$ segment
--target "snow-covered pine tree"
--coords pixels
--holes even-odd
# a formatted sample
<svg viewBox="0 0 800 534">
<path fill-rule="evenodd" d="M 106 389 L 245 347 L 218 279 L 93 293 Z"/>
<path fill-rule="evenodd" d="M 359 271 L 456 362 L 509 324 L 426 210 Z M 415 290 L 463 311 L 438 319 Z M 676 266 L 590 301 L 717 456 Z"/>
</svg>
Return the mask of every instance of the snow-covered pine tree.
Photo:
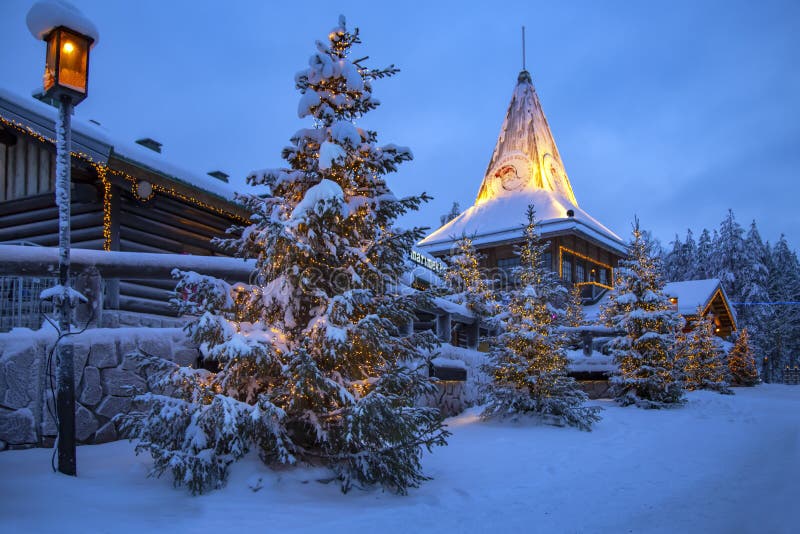
<svg viewBox="0 0 800 534">
<path fill-rule="evenodd" d="M 795 252 L 790 249 L 783 234 L 771 251 L 768 281 L 768 289 L 771 311 L 766 322 L 767 340 L 763 355 L 767 357 L 767 366 L 762 375 L 766 381 L 777 381 L 782 379 L 783 368 L 797 364 L 797 358 L 800 353 L 800 305 L 795 304 L 800 301 L 800 263 Z"/>
<path fill-rule="evenodd" d="M 563 299 L 563 290 L 553 272 L 544 265 L 542 259 L 548 244 L 541 242 L 537 231 L 533 206 L 529 206 L 523 244 L 520 251 L 520 264 L 518 272 L 521 287 L 512 291 L 507 313 L 502 326 L 503 332 L 492 340 L 492 350 L 485 370 L 492 378 L 488 393 L 489 401 L 483 414 L 486 418 L 516 416 L 522 414 L 538 416 L 543 422 L 561 425 L 567 424 L 589 431 L 593 423 L 599 420 L 599 407 L 586 406 L 587 397 L 572 377 L 567 376 L 567 360 L 565 352 L 565 336 L 557 329 L 565 312 L 551 305 L 554 300 Z"/>
<path fill-rule="evenodd" d="M 609 296 L 609 301 L 601 311 L 607 326 L 626 332 L 623 336 L 616 337 L 608 344 L 619 370 L 610 379 L 617 402 L 623 405 L 635 404 L 647 408 L 661 408 L 681 402 L 683 392 L 680 376 L 680 370 L 676 365 L 675 335 L 683 322 L 663 292 L 664 283 L 660 255 L 653 254 L 637 218 L 633 225 L 633 238 L 629 246 L 627 259 L 621 261 L 616 271 L 615 286 Z"/>
<path fill-rule="evenodd" d="M 454 302 L 465 305 L 471 311 L 484 320 L 497 314 L 497 302 L 492 287 L 492 282 L 488 280 L 480 267 L 480 258 L 473 245 L 471 237 L 463 236 L 455 242 L 454 252 L 448 259 L 448 268 L 444 275 L 451 292 L 450 297 Z"/>
<path fill-rule="evenodd" d="M 696 260 L 694 264 L 695 272 L 695 279 L 707 279 L 712 277 L 712 257 L 714 246 L 711 235 L 708 229 L 703 229 L 697 244 L 697 251 Z"/>
<path fill-rule="evenodd" d="M 585 316 L 582 301 L 583 303 L 581 287 L 575 283 L 569 291 L 566 306 L 564 321 L 565 325 L 569 327 L 576 327 L 583 326 L 585 322 Z"/>
<path fill-rule="evenodd" d="M 735 218 L 733 211 L 729 209 L 727 215 L 720 224 L 719 231 L 715 239 L 711 262 L 713 269 L 714 277 L 719 278 L 731 300 L 735 302 L 741 302 L 745 275 L 747 268 L 743 261 L 745 257 L 744 231 Z"/>
<path fill-rule="evenodd" d="M 312 117 L 315 127 L 298 130 L 282 153 L 290 167 L 255 173 L 248 178 L 249 184 L 269 187 L 269 196 L 244 196 L 254 222 L 226 243 L 239 257 L 254 258 L 257 265 L 251 283 L 232 284 L 183 272 L 177 291 L 190 294 L 186 308 L 200 315 L 188 330 L 207 358 L 220 366 L 217 372 L 162 366 L 163 382 L 177 389 L 176 397 L 152 394 L 145 396 L 150 410 L 142 416 L 129 418 L 123 426 L 130 436 L 140 439 L 137 450 L 151 452 L 156 475 L 171 470 L 178 485 L 187 485 L 195 493 L 222 485 L 230 464 L 254 447 L 267 465 L 305 463 L 329 467 L 341 483 L 341 490 L 378 483 L 402 494 L 426 479 L 421 470 L 422 449 L 445 444 L 446 436 L 438 410 L 414 405 L 417 398 L 436 389 L 426 374 L 416 371 L 435 344 L 431 335 L 402 338 L 398 326 L 412 321 L 415 296 L 399 296 L 390 291 L 403 271 L 406 254 L 422 234 L 421 229 L 404 230 L 395 226 L 396 217 L 417 208 L 426 196 L 397 199 L 390 190 L 385 176 L 413 157 L 407 147 L 377 144 L 377 132 L 356 127 L 352 122 L 379 105 L 372 95 L 372 81 L 396 74 L 397 68 L 372 69 L 348 58 L 352 47 L 360 42 L 358 30 L 347 31 L 343 16 L 325 44 L 318 41 L 308 67 L 295 76 L 300 94 L 299 117 Z"/>
<path fill-rule="evenodd" d="M 736 341 L 728 356 L 728 366 L 732 379 L 732 384 L 742 386 L 753 386 L 758 383 L 759 377 L 752 349 L 749 342 L 749 337 L 747 328 L 742 328 Z"/>
<path fill-rule="evenodd" d="M 740 305 L 736 307 L 737 321 L 740 325 L 748 328 L 750 337 L 760 353 L 770 345 L 769 335 L 765 327 L 769 321 L 769 316 L 773 311 L 772 306 L 768 305 L 770 298 L 768 289 L 769 283 L 769 250 L 762 240 L 755 221 L 752 222 L 745 238 L 744 257 L 742 261 L 746 267 L 743 272 L 742 287 L 742 300 Z"/>
<path fill-rule="evenodd" d="M 732 392 L 729 387 L 729 379 L 727 366 L 725 360 L 725 353 L 720 340 L 715 334 L 715 326 L 712 317 L 701 317 L 686 336 L 684 341 L 679 344 L 679 359 L 683 364 L 683 373 L 684 387 L 688 390 L 709 389 L 728 394 Z"/>
<path fill-rule="evenodd" d="M 461 211 L 460 207 L 458 202 L 453 202 L 453 205 L 448 213 L 441 216 L 440 219 L 441 226 L 443 226 L 447 223 L 460 215 Z"/>
<path fill-rule="evenodd" d="M 683 244 L 680 239 L 680 238 L 676 233 L 675 238 L 671 243 L 673 248 L 664 257 L 663 263 L 664 267 L 664 276 L 666 280 L 671 281 L 685 280 L 682 265 L 682 260 Z"/>
</svg>

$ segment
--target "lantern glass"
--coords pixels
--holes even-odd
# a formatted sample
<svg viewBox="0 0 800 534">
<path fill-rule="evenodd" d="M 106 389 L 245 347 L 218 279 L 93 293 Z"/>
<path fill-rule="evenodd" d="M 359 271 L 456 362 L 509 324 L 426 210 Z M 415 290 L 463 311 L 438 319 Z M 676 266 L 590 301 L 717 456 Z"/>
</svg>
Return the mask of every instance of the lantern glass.
<svg viewBox="0 0 800 534">
<path fill-rule="evenodd" d="M 85 98 L 88 86 L 88 58 L 92 39 L 62 27 L 53 30 L 46 38 L 47 42 L 46 67 L 43 82 L 45 93 L 52 96 L 69 95 L 78 100 Z"/>
</svg>

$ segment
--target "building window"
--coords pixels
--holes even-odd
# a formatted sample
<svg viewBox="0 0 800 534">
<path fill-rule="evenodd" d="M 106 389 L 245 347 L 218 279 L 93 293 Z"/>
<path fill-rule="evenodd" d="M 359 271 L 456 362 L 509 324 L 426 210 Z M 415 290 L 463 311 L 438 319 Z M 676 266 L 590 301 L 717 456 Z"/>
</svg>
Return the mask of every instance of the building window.
<svg viewBox="0 0 800 534">
<path fill-rule="evenodd" d="M 520 265 L 520 258 L 515 256 L 510 258 L 502 258 L 498 259 L 497 264 L 498 269 L 502 270 L 510 274 L 513 270 Z"/>
<path fill-rule="evenodd" d="M 582 262 L 576 262 L 576 280 L 574 280 L 578 283 L 581 283 L 586 281 L 585 274 L 585 270 L 584 263 Z"/>
<path fill-rule="evenodd" d="M 564 254 L 562 257 L 562 263 L 561 267 L 562 275 L 561 274 L 562 279 L 568 282 L 572 282 L 572 267 L 571 256 Z"/>
<path fill-rule="evenodd" d="M 599 271 L 599 283 L 604 285 L 608 285 L 607 270 L 608 269 L 602 269 L 602 267 Z"/>
<path fill-rule="evenodd" d="M 545 269 L 549 270 L 547 271 L 552 271 L 552 256 L 550 252 L 547 252 L 543 254 L 542 263 Z"/>
</svg>

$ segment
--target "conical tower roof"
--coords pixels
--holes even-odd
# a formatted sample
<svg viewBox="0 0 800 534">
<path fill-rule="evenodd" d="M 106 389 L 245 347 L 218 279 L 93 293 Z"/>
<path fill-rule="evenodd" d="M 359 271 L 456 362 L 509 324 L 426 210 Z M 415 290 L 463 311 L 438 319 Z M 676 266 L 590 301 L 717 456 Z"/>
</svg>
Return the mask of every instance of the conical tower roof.
<svg viewBox="0 0 800 534">
<path fill-rule="evenodd" d="M 577 207 L 577 203 L 557 147 L 537 94 L 528 71 L 523 69 L 519 74 L 517 83 L 493 153 L 476 200 L 476 204 L 501 196 L 513 195 L 524 190 L 534 191 L 541 190 L 556 193 Z"/>
<path fill-rule="evenodd" d="M 566 232 L 578 232 L 612 250 L 624 254 L 625 246 L 621 239 L 579 207 L 551 131 L 529 73 L 524 69 L 519 75 L 504 122 L 474 205 L 418 243 L 419 247 L 432 253 L 446 252 L 453 242 L 464 235 L 471 236 L 476 246 L 512 241 L 519 238 L 526 223 L 527 207 L 532 204 L 535 208 L 539 229 L 542 235 Z"/>
</svg>

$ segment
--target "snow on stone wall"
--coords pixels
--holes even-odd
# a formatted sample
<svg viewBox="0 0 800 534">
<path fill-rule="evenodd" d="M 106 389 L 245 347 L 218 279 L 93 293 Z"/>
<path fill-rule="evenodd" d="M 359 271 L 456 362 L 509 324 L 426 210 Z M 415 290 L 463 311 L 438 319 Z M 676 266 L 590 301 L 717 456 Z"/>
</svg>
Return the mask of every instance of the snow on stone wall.
<svg viewBox="0 0 800 534">
<path fill-rule="evenodd" d="M 111 420 L 115 414 L 127 412 L 131 408 L 133 392 L 130 388 L 147 389 L 146 377 L 138 372 L 129 355 L 139 350 L 186 365 L 195 363 L 199 354 L 179 328 L 118 328 L 114 329 L 93 329 L 72 337 L 74 348 L 76 411 L 76 437 L 80 443 L 101 443 L 118 439 L 117 429 Z M 16 329 L 0 335 L 0 449 L 52 445 L 57 430 L 52 416 L 54 405 L 46 365 L 55 336 L 50 330 L 34 331 L 26 329 Z M 53 385 L 56 380 L 51 370 Z"/>
<path fill-rule="evenodd" d="M 429 396 L 422 400 L 422 404 L 439 408 L 445 417 L 453 416 L 463 412 L 466 408 L 483 403 L 483 393 L 485 385 L 490 381 L 489 377 L 480 369 L 486 362 L 486 353 L 474 350 L 453 346 L 449 344 L 442 344 L 438 351 L 435 359 L 439 362 L 445 362 L 449 360 L 455 360 L 454 365 L 466 369 L 467 373 L 467 382 L 451 381 L 439 381 L 436 394 Z"/>
</svg>

